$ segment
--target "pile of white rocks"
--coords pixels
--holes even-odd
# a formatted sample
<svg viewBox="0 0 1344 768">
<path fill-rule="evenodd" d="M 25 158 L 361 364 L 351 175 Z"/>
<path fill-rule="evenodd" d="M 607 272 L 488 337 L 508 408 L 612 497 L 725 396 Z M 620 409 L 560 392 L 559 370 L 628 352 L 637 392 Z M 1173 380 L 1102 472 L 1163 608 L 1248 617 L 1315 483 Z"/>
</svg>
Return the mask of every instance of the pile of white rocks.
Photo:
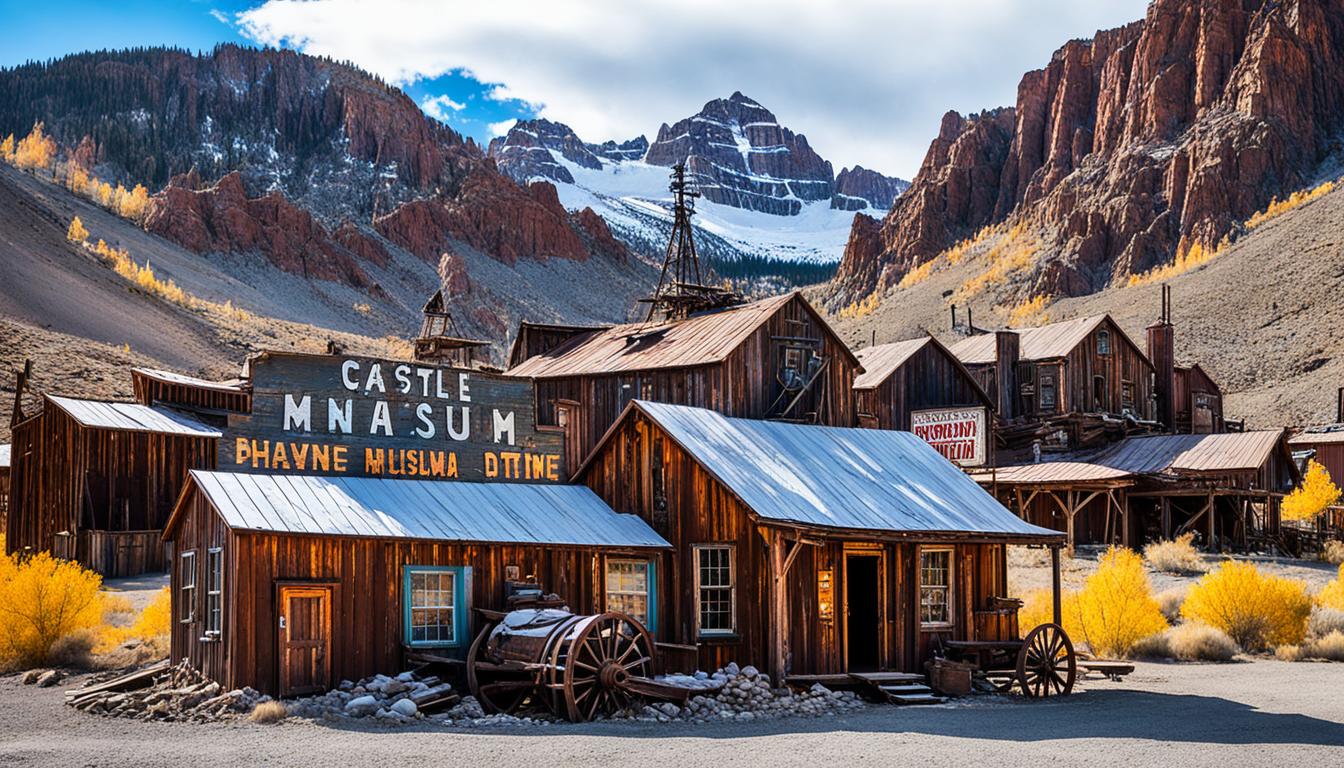
<svg viewBox="0 0 1344 768">
<path fill-rule="evenodd" d="M 288 716 L 313 719 L 332 720 L 370 717 L 393 724 L 404 724 L 424 719 L 426 715 L 422 709 L 452 705 L 459 700 L 451 685 L 434 676 L 421 676 L 409 671 L 392 677 L 380 674 L 355 682 L 343 680 L 338 687 L 322 695 L 287 701 Z"/>
<path fill-rule="evenodd" d="M 847 691 L 832 691 L 819 684 L 815 684 L 806 692 L 796 692 L 789 688 L 772 688 L 768 677 L 752 666 L 740 668 L 734 663 L 711 674 L 699 672 L 689 680 L 663 678 L 665 682 L 708 691 L 704 694 L 693 694 L 685 707 L 666 702 L 646 706 L 636 713 L 623 716 L 647 722 L 670 722 L 676 720 L 703 722 L 719 720 L 747 721 L 785 717 L 820 717 L 852 712 L 863 708 L 866 704 L 855 693 Z"/>
</svg>

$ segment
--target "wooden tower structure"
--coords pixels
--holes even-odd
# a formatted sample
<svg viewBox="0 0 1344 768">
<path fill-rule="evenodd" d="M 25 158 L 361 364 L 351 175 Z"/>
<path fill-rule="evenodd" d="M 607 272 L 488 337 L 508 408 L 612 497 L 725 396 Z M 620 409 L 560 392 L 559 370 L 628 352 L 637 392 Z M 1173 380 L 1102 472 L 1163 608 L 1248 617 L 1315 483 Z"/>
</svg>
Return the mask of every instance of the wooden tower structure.
<svg viewBox="0 0 1344 768">
<path fill-rule="evenodd" d="M 471 368 L 482 362 L 488 362 L 488 352 L 478 356 L 478 350 L 488 349 L 490 342 L 462 337 L 446 304 L 442 290 L 438 290 L 423 308 L 423 321 L 419 336 L 415 342 L 415 357 L 417 361 L 436 364 Z"/>
<path fill-rule="evenodd" d="M 696 252 L 690 218 L 694 215 L 694 199 L 701 195 L 687 180 L 685 163 L 673 165 L 669 189 L 674 195 L 674 220 L 657 289 L 652 296 L 641 300 L 650 304 L 647 321 L 684 319 L 694 313 L 743 303 L 742 297 L 729 289 L 707 285 Z"/>
</svg>

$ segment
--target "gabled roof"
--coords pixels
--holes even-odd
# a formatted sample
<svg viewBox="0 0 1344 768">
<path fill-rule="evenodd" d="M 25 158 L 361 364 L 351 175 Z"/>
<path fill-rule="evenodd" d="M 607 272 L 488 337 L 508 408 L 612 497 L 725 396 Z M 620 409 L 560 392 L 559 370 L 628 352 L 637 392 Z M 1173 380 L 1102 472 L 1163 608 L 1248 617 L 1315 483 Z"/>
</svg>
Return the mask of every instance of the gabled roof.
<svg viewBox="0 0 1344 768">
<path fill-rule="evenodd" d="M 613 512 L 592 490 L 584 486 L 505 483 L 489 483 L 229 473 L 194 470 L 164 531 L 165 540 L 170 536 L 193 488 L 199 489 L 229 527 L 236 531 L 490 543 L 638 548 L 665 548 L 671 546 L 637 516 Z"/>
<path fill-rule="evenodd" d="M 245 392 L 244 382 L 239 379 L 227 381 L 213 381 L 162 370 L 139 367 L 134 367 L 131 373 L 167 384 L 182 385 L 225 392 Z"/>
<path fill-rule="evenodd" d="M 1195 476 L 1257 471 L 1268 461 L 1283 439 L 1283 430 L 1264 430 L 1239 433 L 1165 435 L 1129 438 L 1099 451 L 1062 454 L 1037 463 L 1000 467 L 992 472 L 996 482 L 1022 485 L 1125 480 L 1146 476 L 1174 475 Z M 980 472 L 977 476 L 986 481 L 991 476 L 989 472 Z"/>
<path fill-rule="evenodd" d="M 83 400 L 47 395 L 47 399 L 84 427 L 111 430 L 141 432 L 204 438 L 219 438 L 223 435 L 219 430 L 190 417 L 167 408 L 130 403 Z"/>
<path fill-rule="evenodd" d="M 928 444 L 908 432 L 806 425 L 726 417 L 711 410 L 635 400 L 589 458 L 597 454 L 633 410 L 641 411 L 742 502 L 759 521 L 795 527 L 921 536 L 968 536 L 995 540 L 1040 541 L 1061 539 L 1062 534 L 1028 524 L 1010 512 Z"/>
<path fill-rule="evenodd" d="M 721 362 L 742 344 L 768 319 L 801 293 L 796 291 L 742 305 L 696 315 L 686 319 L 659 323 L 638 323 L 618 325 L 579 335 L 545 353 L 530 358 L 506 371 L 506 375 L 530 378 L 554 378 L 615 373 L 654 369 L 693 367 Z M 802 299 L 817 321 L 829 330 L 824 319 Z M 840 344 L 845 353 L 854 356 L 844 345 Z"/>
<path fill-rule="evenodd" d="M 964 364 L 945 346 L 930 334 L 925 337 L 868 347 L 858 351 L 856 355 L 864 370 L 856 377 L 852 389 L 863 390 L 877 388 L 921 350 L 930 345 L 941 353 L 964 375 L 971 386 L 987 407 L 993 407 L 993 403 L 975 378 L 965 368 Z"/>
<path fill-rule="evenodd" d="M 1019 336 L 1019 359 L 1023 361 L 1036 361 L 1065 357 L 1105 321 L 1110 320 L 1109 316 L 1103 314 L 1054 323 L 1032 328 L 1013 329 Z M 988 333 L 968 337 L 950 345 L 950 351 L 966 365 L 988 364 L 996 361 L 996 347 L 995 334 Z M 1139 349 L 1117 324 L 1110 322 L 1130 345 Z"/>
<path fill-rule="evenodd" d="M 1290 445 L 1308 445 L 1321 444 L 1344 443 L 1344 424 L 1332 424 L 1309 427 L 1303 431 L 1290 437 L 1288 441 Z"/>
</svg>

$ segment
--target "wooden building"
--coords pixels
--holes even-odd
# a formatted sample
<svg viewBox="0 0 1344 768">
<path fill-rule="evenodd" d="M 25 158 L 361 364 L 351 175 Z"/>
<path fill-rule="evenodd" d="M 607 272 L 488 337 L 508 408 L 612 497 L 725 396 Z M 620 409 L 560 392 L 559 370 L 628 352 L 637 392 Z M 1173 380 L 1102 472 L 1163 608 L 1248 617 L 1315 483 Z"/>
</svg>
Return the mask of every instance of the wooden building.
<svg viewBox="0 0 1344 768">
<path fill-rule="evenodd" d="M 473 608 L 503 609 L 511 582 L 533 581 L 565 598 L 579 614 L 619 609 L 647 621 L 656 632 L 656 596 L 651 585 L 668 544 L 636 516 L 616 514 L 588 488 L 579 486 L 291 476 L 194 471 L 162 537 L 170 545 L 173 610 L 171 662 L 186 659 L 227 689 L 250 686 L 270 695 L 288 696 L 327 691 L 341 681 L 404 668 L 408 652 L 464 659 L 477 629 Z"/>
<path fill-rule="evenodd" d="M 993 402 L 976 380 L 954 355 L 931 335 L 919 338 L 864 348 L 856 353 L 864 371 L 856 377 L 853 389 L 859 427 L 912 431 L 929 442 L 949 459 L 963 466 L 976 466 L 987 462 L 993 446 Z"/>
<path fill-rule="evenodd" d="M 1281 429 L 1210 435 L 1165 435 L 1130 438 L 1101 450 L 1044 456 L 1041 462 L 1006 466 L 978 473 L 977 479 L 1024 519 L 1035 524 L 1064 531 L 1070 545 L 1115 543 L 1138 547 L 1146 541 L 1169 538 L 1194 530 L 1202 546 L 1215 549 L 1245 548 L 1274 540 L 1279 531 L 1279 507 L 1282 495 L 1301 480 Z"/>
<path fill-rule="evenodd" d="M 40 411 L 17 423 L 13 429 L 11 507 L 6 526 L 7 551 L 46 551 L 76 561 L 108 577 L 133 575 L 164 568 L 160 535 L 191 469 L 214 467 L 219 430 L 181 412 L 159 406 L 92 401 L 46 396 Z"/>
<path fill-rule="evenodd" d="M 711 410 L 637 400 L 629 404 L 575 477 L 596 491 L 614 510 L 636 514 L 673 545 L 657 578 L 658 600 L 657 639 L 695 648 L 700 669 L 712 669 L 730 661 L 767 667 L 779 683 L 788 675 L 819 675 L 881 670 L 920 672 L 937 639 L 998 639 L 1003 627 L 992 620 L 995 598 L 1008 597 L 1006 544 L 1062 545 L 1064 536 L 1016 518 L 925 442 L 906 432 L 806 425 L 728 417 Z"/>
<path fill-rule="evenodd" d="M 0 524 L 4 524 L 8 518 L 10 491 L 11 444 L 0 444 Z"/>
<path fill-rule="evenodd" d="M 227 415 L 248 413 L 251 409 L 251 395 L 247 380 L 241 378 L 224 381 L 212 381 L 168 371 L 145 368 L 131 368 L 134 400 L 146 406 L 166 406 L 176 410 L 189 412 L 199 419 L 220 426 L 227 426 Z"/>
<path fill-rule="evenodd" d="M 577 333 L 545 351 L 519 358 L 550 343 L 520 330 L 508 375 L 535 381 L 538 423 L 562 426 L 570 468 L 576 467 L 634 398 L 697 406 L 740 417 L 770 419 L 848 427 L 856 423 L 851 388 L 860 367 L 856 356 L 798 291 L 746 304 L 698 313 L 682 319 L 657 320 Z"/>
</svg>

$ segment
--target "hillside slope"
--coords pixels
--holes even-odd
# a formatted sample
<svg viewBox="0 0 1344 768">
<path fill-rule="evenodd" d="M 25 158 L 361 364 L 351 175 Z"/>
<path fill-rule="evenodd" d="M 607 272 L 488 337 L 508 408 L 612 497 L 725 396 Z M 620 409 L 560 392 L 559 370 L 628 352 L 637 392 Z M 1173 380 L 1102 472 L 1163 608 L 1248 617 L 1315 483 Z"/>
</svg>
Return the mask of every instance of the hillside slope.
<svg viewBox="0 0 1344 768">
<path fill-rule="evenodd" d="M 1178 362 L 1198 362 L 1224 387 L 1227 416 L 1246 418 L 1251 426 L 1282 426 L 1333 420 L 1335 391 L 1344 381 L 1344 315 L 1344 187 L 1333 191 L 1254 228 L 1204 265 L 1166 281 L 1173 288 Z M 956 265 L 942 264 L 919 283 L 882 292 L 875 307 L 861 317 L 836 317 L 842 336 L 856 346 L 907 338 L 929 329 L 942 340 L 952 340 L 949 306 L 965 283 L 986 270 L 992 248 L 988 243 L 974 247 Z M 1061 300 L 1037 312 L 1019 312 L 1019 326 L 1109 312 L 1141 346 L 1145 327 L 1158 316 L 1160 281 L 1147 284 L 1110 288 L 1094 294 Z M 970 302 L 977 326 L 992 329 L 1008 325 L 1010 310 L 981 297 Z M 959 305 L 959 321 L 965 323 L 967 304 Z"/>
</svg>

